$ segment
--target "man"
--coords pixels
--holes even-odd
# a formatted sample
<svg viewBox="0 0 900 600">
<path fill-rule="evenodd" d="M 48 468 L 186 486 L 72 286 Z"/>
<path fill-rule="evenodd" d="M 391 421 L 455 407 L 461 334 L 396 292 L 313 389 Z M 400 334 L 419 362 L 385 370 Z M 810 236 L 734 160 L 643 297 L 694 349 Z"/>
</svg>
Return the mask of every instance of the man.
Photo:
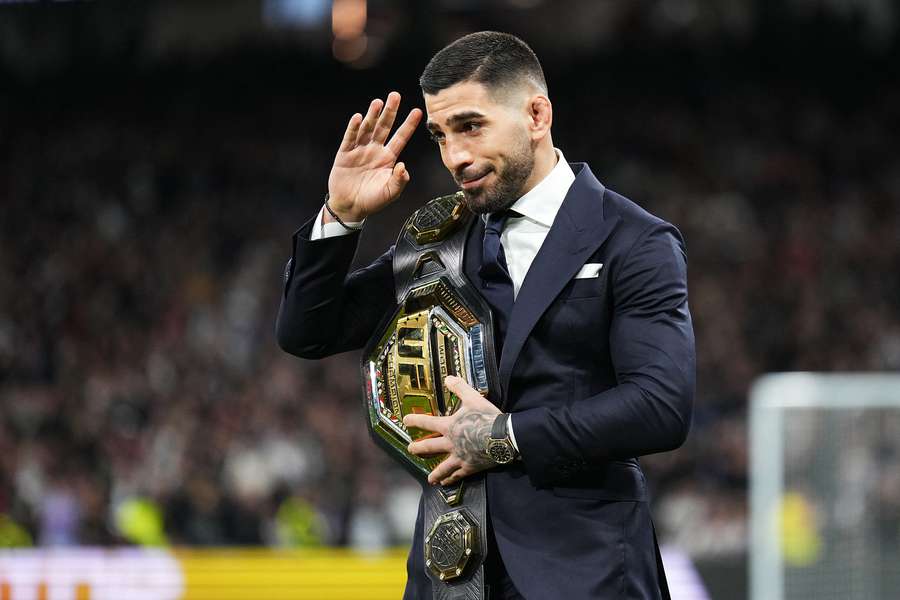
<svg viewBox="0 0 900 600">
<path fill-rule="evenodd" d="M 553 114 L 541 65 L 528 45 L 512 35 L 482 31 L 461 38 L 434 55 L 421 77 L 429 130 L 440 151 L 442 161 L 462 189 L 469 209 L 482 216 L 471 228 L 466 260 L 482 264 L 465 271 L 494 309 L 503 412 L 460 379 L 451 378 L 447 385 L 462 399 L 462 407 L 450 417 L 408 415 L 404 423 L 441 434 L 409 445 L 414 454 L 450 453 L 428 478 L 431 484 L 446 484 L 485 470 L 490 532 L 485 577 L 491 598 L 658 598 L 667 594 L 648 507 L 648 494 L 637 456 L 680 447 L 689 430 L 694 384 L 694 342 L 687 302 L 686 261 L 681 235 L 675 228 L 603 186 L 584 163 L 568 164 L 550 139 Z M 391 248 L 371 265 L 348 274 L 364 219 L 396 200 L 411 177 L 398 156 L 423 116 L 414 108 L 389 140 L 401 97 L 392 91 L 385 101 L 373 100 L 366 114 L 351 117 L 329 178 L 327 200 L 320 213 L 296 232 L 277 324 L 278 342 L 284 350 L 310 359 L 362 347 L 395 303 Z M 424 575 L 421 506 L 409 562 L 406 598 L 431 598 L 430 580 Z M 485 451 L 495 419 L 504 418 L 506 431 L 519 456 L 512 463 L 498 467 Z"/>
</svg>

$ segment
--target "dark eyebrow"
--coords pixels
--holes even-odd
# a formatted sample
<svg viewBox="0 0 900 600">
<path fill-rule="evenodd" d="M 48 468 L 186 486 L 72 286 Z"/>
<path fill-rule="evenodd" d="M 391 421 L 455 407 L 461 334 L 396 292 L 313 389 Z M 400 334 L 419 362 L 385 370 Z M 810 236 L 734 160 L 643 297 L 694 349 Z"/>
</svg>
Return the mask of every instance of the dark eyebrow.
<svg viewBox="0 0 900 600">
<path fill-rule="evenodd" d="M 447 119 L 447 124 L 451 126 L 461 122 L 473 119 L 480 119 L 485 118 L 485 115 L 477 111 L 470 110 L 453 115 Z M 432 132 L 440 128 L 435 122 L 429 120 L 426 124 L 427 129 Z"/>
</svg>

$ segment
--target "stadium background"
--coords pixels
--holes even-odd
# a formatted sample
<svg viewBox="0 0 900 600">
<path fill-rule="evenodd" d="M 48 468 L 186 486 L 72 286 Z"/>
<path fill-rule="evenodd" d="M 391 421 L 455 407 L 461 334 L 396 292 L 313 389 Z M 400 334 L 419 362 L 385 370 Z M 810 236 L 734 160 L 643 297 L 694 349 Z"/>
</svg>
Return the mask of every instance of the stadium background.
<svg viewBox="0 0 900 600">
<path fill-rule="evenodd" d="M 110 564 L 126 564 L 132 547 L 177 548 L 208 573 L 237 573 L 253 564 L 284 579 L 310 568 L 319 582 L 402 585 L 403 547 L 408 541 L 419 487 L 377 451 L 365 433 L 354 352 L 315 363 L 286 356 L 275 345 L 273 329 L 291 233 L 320 207 L 334 153 L 348 116 L 393 88 L 403 93 L 403 107 L 422 106 L 416 78 L 432 53 L 461 34 L 481 29 L 509 30 L 529 41 L 543 62 L 555 108 L 554 140 L 570 160 L 588 161 L 601 181 L 680 227 L 688 243 L 691 302 L 698 347 L 698 385 L 693 431 L 682 450 L 641 460 L 651 483 L 663 543 L 691 558 L 712 598 L 743 598 L 746 592 L 748 534 L 747 395 L 754 377 L 770 371 L 895 371 L 900 369 L 900 96 L 897 30 L 900 11 L 891 0 L 681 0 L 614 2 L 515 0 L 253 0 L 210 2 L 0 1 L 0 546 L 76 552 L 82 547 L 115 547 Z M 398 203 L 369 220 L 357 260 L 363 265 L 393 240 L 403 219 L 424 200 L 454 187 L 428 137 L 418 132 L 403 155 L 413 179 Z M 900 480 L 883 486 L 885 539 L 895 543 L 900 529 Z M 297 596 L 244 592 L 239 597 L 328 597 L 322 590 Z M 257 548 L 206 555 L 202 548 Z M 792 556 L 801 561 L 815 548 L 799 545 Z M 5 551 L 3 561 L 34 553 Z"/>
</svg>

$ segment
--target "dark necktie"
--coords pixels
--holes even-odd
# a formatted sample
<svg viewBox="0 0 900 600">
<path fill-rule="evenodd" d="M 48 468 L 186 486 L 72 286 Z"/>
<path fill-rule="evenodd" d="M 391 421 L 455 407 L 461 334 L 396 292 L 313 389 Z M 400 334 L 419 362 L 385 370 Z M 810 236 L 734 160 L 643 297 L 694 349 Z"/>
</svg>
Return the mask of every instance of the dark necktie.
<svg viewBox="0 0 900 600">
<path fill-rule="evenodd" d="M 519 215 L 512 211 L 506 210 L 493 213 L 488 217 L 484 233 L 483 244 L 482 265 L 479 272 L 483 279 L 493 282 L 498 282 L 506 279 L 511 281 L 503 247 L 501 243 L 501 233 L 509 217 Z"/>
<path fill-rule="evenodd" d="M 519 216 L 518 213 L 506 210 L 493 213 L 489 216 L 485 228 L 483 241 L 482 264 L 479 271 L 482 281 L 482 294 L 492 307 L 496 326 L 496 337 L 498 349 L 502 349 L 503 342 L 505 338 L 506 328 L 514 303 L 513 284 L 509 274 L 500 236 L 508 218 Z"/>
</svg>

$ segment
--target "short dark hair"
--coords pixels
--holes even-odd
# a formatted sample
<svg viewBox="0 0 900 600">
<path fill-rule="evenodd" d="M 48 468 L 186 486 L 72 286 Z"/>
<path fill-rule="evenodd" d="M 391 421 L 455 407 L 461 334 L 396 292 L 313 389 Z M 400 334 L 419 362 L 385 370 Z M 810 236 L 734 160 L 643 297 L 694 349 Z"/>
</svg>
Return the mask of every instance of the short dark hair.
<svg viewBox="0 0 900 600">
<path fill-rule="evenodd" d="M 425 94 L 435 94 L 458 83 L 469 81 L 481 83 L 492 91 L 500 91 L 504 86 L 530 80 L 541 88 L 546 93 L 547 87 L 542 68 L 536 55 L 524 41 L 512 34 L 490 31 L 483 31 L 470 34 L 458 39 L 435 54 L 425 68 L 420 78 L 420 86 Z"/>
</svg>

